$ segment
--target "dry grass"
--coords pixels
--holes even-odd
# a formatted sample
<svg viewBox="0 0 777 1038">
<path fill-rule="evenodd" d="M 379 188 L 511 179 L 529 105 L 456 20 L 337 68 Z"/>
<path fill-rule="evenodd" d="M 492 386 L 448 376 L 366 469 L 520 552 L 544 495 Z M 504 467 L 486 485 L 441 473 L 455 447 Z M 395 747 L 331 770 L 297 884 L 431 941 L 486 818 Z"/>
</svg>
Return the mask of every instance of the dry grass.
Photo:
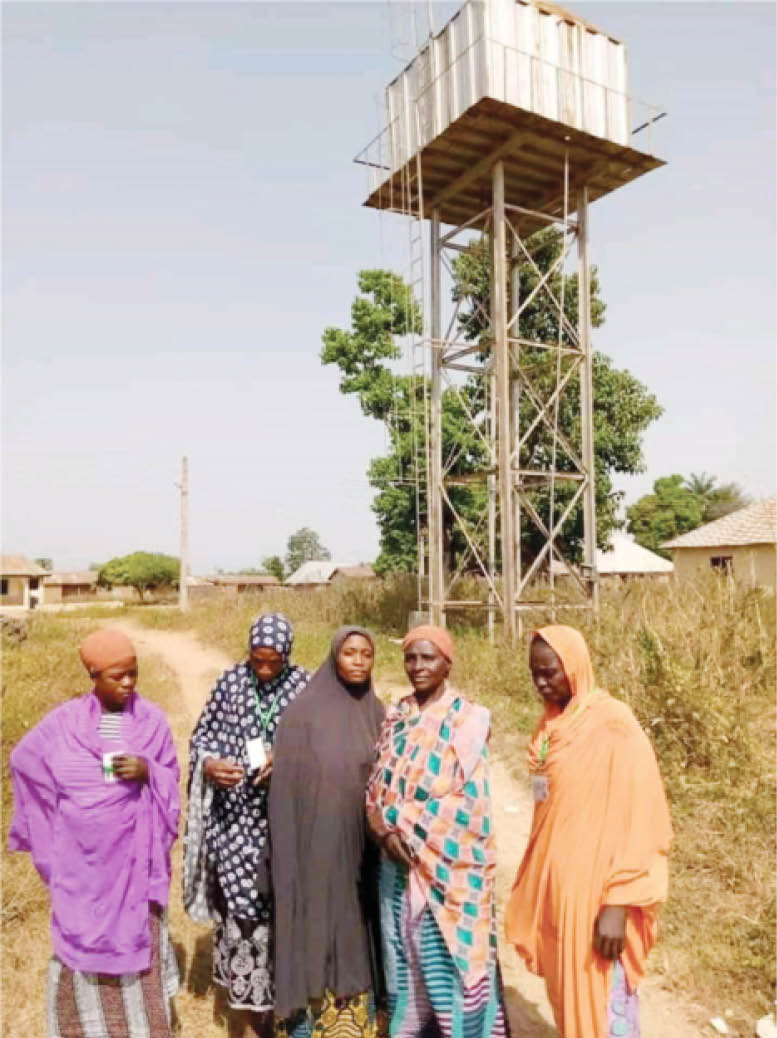
<svg viewBox="0 0 777 1038">
<path fill-rule="evenodd" d="M 775 698 L 775 597 L 743 589 L 713 577 L 699 584 L 630 584 L 605 590 L 597 617 L 577 618 L 587 637 L 600 683 L 629 702 L 656 746 L 677 830 L 672 859 L 672 885 L 655 962 L 663 970 L 665 985 L 713 1010 L 734 1009 L 727 1022 L 735 1033 L 752 1034 L 752 1020 L 770 1009 L 774 996 Z M 378 679 L 383 685 L 404 684 L 397 640 L 413 602 L 413 583 L 400 581 L 389 586 L 383 603 L 379 587 L 312 592 L 272 592 L 245 600 L 201 603 L 184 616 L 172 610 L 143 607 L 130 615 L 151 627 L 193 629 L 206 645 L 217 646 L 236 659 L 243 653 L 248 623 L 262 610 L 281 609 L 294 621 L 297 633 L 295 660 L 313 669 L 324 657 L 333 628 L 346 620 L 370 624 L 378 631 Z M 39 617 L 32 626 L 30 640 L 6 655 L 7 698 L 4 713 L 3 752 L 49 707 L 84 684 L 72 649 L 88 621 Z M 459 629 L 455 681 L 492 709 L 498 750 L 522 776 L 525 742 L 539 710 L 525 662 L 526 653 L 489 645 L 480 629 Z M 4 978 L 6 982 L 6 1019 L 14 1019 L 11 1006 L 40 1005 L 46 952 L 30 966 L 29 944 L 48 946 L 46 912 L 40 884 L 23 855 L 14 855 L 6 867 L 4 897 Z M 208 1036 L 225 1033 L 212 1019 L 212 999 L 207 987 L 207 931 L 185 918 L 174 895 L 171 922 L 175 940 L 198 952 L 186 967 L 186 986 L 178 1001 L 187 1032 Z M 164 705 L 181 746 L 188 736 L 188 721 L 182 717 L 174 680 L 153 660 L 143 661 L 143 687 Z M 9 791 L 3 791 L 7 827 Z M 7 1034 L 44 1033 L 36 1028 Z M 537 615 L 535 627 L 551 618 Z"/>
</svg>

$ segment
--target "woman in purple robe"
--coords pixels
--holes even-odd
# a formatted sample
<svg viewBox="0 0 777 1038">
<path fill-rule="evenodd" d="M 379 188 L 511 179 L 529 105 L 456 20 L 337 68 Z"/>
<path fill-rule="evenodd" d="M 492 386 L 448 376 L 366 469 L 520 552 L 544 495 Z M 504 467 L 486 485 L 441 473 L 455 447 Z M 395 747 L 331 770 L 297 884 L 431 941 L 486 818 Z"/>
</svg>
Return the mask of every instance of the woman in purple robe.
<svg viewBox="0 0 777 1038">
<path fill-rule="evenodd" d="M 176 837 L 179 809 L 179 770 L 168 722 L 159 708 L 136 693 L 137 664 L 134 646 L 122 632 L 111 628 L 90 634 L 81 645 L 80 654 L 94 684 L 91 691 L 52 710 L 16 745 L 10 759 L 15 804 L 8 849 L 28 851 L 51 896 L 53 950 L 47 985 L 47 1038 L 170 1038 L 173 996 L 178 989 L 178 970 L 167 927 L 171 847 Z"/>
</svg>

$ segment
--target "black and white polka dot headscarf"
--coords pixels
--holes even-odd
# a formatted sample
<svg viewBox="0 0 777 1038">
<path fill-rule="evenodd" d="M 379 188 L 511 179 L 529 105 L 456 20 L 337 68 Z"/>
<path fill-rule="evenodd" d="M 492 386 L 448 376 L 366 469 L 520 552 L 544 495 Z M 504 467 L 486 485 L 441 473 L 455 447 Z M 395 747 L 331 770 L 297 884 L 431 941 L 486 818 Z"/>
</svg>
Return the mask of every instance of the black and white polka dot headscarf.
<svg viewBox="0 0 777 1038">
<path fill-rule="evenodd" d="M 251 626 L 249 636 L 249 652 L 262 648 L 271 648 L 287 660 L 293 645 L 293 629 L 290 621 L 282 613 L 273 613 L 260 615 Z"/>
</svg>

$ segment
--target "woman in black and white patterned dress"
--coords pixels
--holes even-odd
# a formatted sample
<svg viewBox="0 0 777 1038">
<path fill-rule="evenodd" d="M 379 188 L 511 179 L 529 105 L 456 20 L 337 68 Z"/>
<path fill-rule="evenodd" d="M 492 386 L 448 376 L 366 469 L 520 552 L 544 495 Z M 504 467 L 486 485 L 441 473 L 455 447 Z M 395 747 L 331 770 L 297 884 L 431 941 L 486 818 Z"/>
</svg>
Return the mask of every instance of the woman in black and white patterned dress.
<svg viewBox="0 0 777 1038">
<path fill-rule="evenodd" d="M 190 740 L 189 807 L 184 866 L 184 904 L 190 916 L 199 921 L 214 920 L 213 979 L 226 989 L 230 1007 L 239 1012 L 235 1033 L 271 1037 L 274 1005 L 271 934 L 272 894 L 270 885 L 267 804 L 274 735 L 282 713 L 305 687 L 310 673 L 288 661 L 294 638 L 290 621 L 280 613 L 259 616 L 250 629 L 248 658 L 223 673 L 215 685 Z"/>
</svg>

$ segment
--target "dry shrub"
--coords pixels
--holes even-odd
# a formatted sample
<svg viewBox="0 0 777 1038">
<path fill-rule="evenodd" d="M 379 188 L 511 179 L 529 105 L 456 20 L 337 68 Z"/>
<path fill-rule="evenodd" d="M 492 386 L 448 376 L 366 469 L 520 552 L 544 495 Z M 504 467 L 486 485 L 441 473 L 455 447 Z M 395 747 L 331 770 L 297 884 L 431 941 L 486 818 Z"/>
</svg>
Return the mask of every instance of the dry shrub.
<svg viewBox="0 0 777 1038">
<path fill-rule="evenodd" d="M 208 640 L 226 648 L 230 643 L 224 639 L 233 636 L 236 629 L 240 629 L 241 647 L 250 621 L 261 612 L 280 611 L 297 624 L 325 624 L 330 630 L 346 623 L 362 624 L 387 633 L 401 634 L 405 631 L 409 613 L 416 608 L 416 578 L 406 574 L 399 574 L 379 581 L 347 580 L 319 589 L 272 588 L 258 592 L 247 592 L 236 597 L 226 594 L 193 602 L 188 614 L 162 608 L 133 606 L 127 613 L 146 626 L 182 629 L 194 628 L 203 634 L 208 627 Z"/>
</svg>

